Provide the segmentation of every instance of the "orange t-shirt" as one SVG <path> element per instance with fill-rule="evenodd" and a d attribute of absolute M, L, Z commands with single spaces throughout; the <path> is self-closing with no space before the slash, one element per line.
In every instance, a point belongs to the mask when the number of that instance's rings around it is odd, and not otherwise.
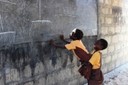
<path fill-rule="evenodd" d="M 101 55 L 100 51 L 98 51 L 94 53 L 89 61 L 93 66 L 92 69 L 96 69 L 100 68 L 101 64 L 100 66 L 100 61 Z"/>
<path fill-rule="evenodd" d="M 75 56 L 80 60 L 80 59 L 76 54 L 74 51 L 78 46 L 80 48 L 87 53 L 89 53 L 86 48 L 83 44 L 81 40 L 74 40 L 72 41 L 71 42 L 71 43 L 65 45 L 65 46 L 68 50 L 72 50 Z"/>

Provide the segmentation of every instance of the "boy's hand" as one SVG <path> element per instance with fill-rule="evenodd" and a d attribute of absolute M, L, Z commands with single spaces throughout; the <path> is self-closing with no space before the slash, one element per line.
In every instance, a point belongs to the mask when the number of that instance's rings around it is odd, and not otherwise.
<path fill-rule="evenodd" d="M 55 47 L 66 49 L 65 46 L 62 46 L 55 44 L 53 40 L 51 39 L 49 42 L 49 44 Z"/>
<path fill-rule="evenodd" d="M 60 39 L 63 40 L 64 40 L 64 35 L 60 35 Z"/>
<path fill-rule="evenodd" d="M 54 43 L 55 42 L 51 39 L 49 42 L 50 45 L 53 45 Z"/>

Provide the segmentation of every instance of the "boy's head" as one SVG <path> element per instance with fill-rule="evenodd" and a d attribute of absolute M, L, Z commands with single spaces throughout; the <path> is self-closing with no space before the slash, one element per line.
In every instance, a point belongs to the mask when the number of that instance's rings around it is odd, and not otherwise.
<path fill-rule="evenodd" d="M 97 50 L 103 50 L 107 48 L 108 44 L 108 42 L 104 39 L 100 39 L 96 41 L 94 45 L 94 49 Z"/>
<path fill-rule="evenodd" d="M 70 39 L 77 40 L 81 40 L 83 37 L 83 32 L 79 29 L 74 29 L 70 34 Z"/>

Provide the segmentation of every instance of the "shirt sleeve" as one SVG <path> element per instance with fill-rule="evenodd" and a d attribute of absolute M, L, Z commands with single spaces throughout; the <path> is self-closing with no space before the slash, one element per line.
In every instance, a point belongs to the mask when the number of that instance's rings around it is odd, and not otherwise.
<path fill-rule="evenodd" d="M 65 45 L 66 49 L 71 50 L 75 49 L 76 48 L 73 43 L 72 41 L 70 44 L 67 44 Z"/>
<path fill-rule="evenodd" d="M 100 54 L 101 53 L 97 52 L 95 53 L 94 53 L 89 61 L 92 65 L 94 65 L 98 62 L 100 61 Z"/>

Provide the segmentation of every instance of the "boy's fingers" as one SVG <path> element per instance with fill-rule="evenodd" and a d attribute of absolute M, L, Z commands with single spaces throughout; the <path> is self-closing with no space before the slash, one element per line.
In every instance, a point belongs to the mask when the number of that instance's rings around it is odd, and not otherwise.
<path fill-rule="evenodd" d="M 49 43 L 50 45 L 53 44 L 54 41 L 53 40 L 49 40 Z"/>
<path fill-rule="evenodd" d="M 64 39 L 64 36 L 62 35 L 60 35 L 60 39 Z"/>

